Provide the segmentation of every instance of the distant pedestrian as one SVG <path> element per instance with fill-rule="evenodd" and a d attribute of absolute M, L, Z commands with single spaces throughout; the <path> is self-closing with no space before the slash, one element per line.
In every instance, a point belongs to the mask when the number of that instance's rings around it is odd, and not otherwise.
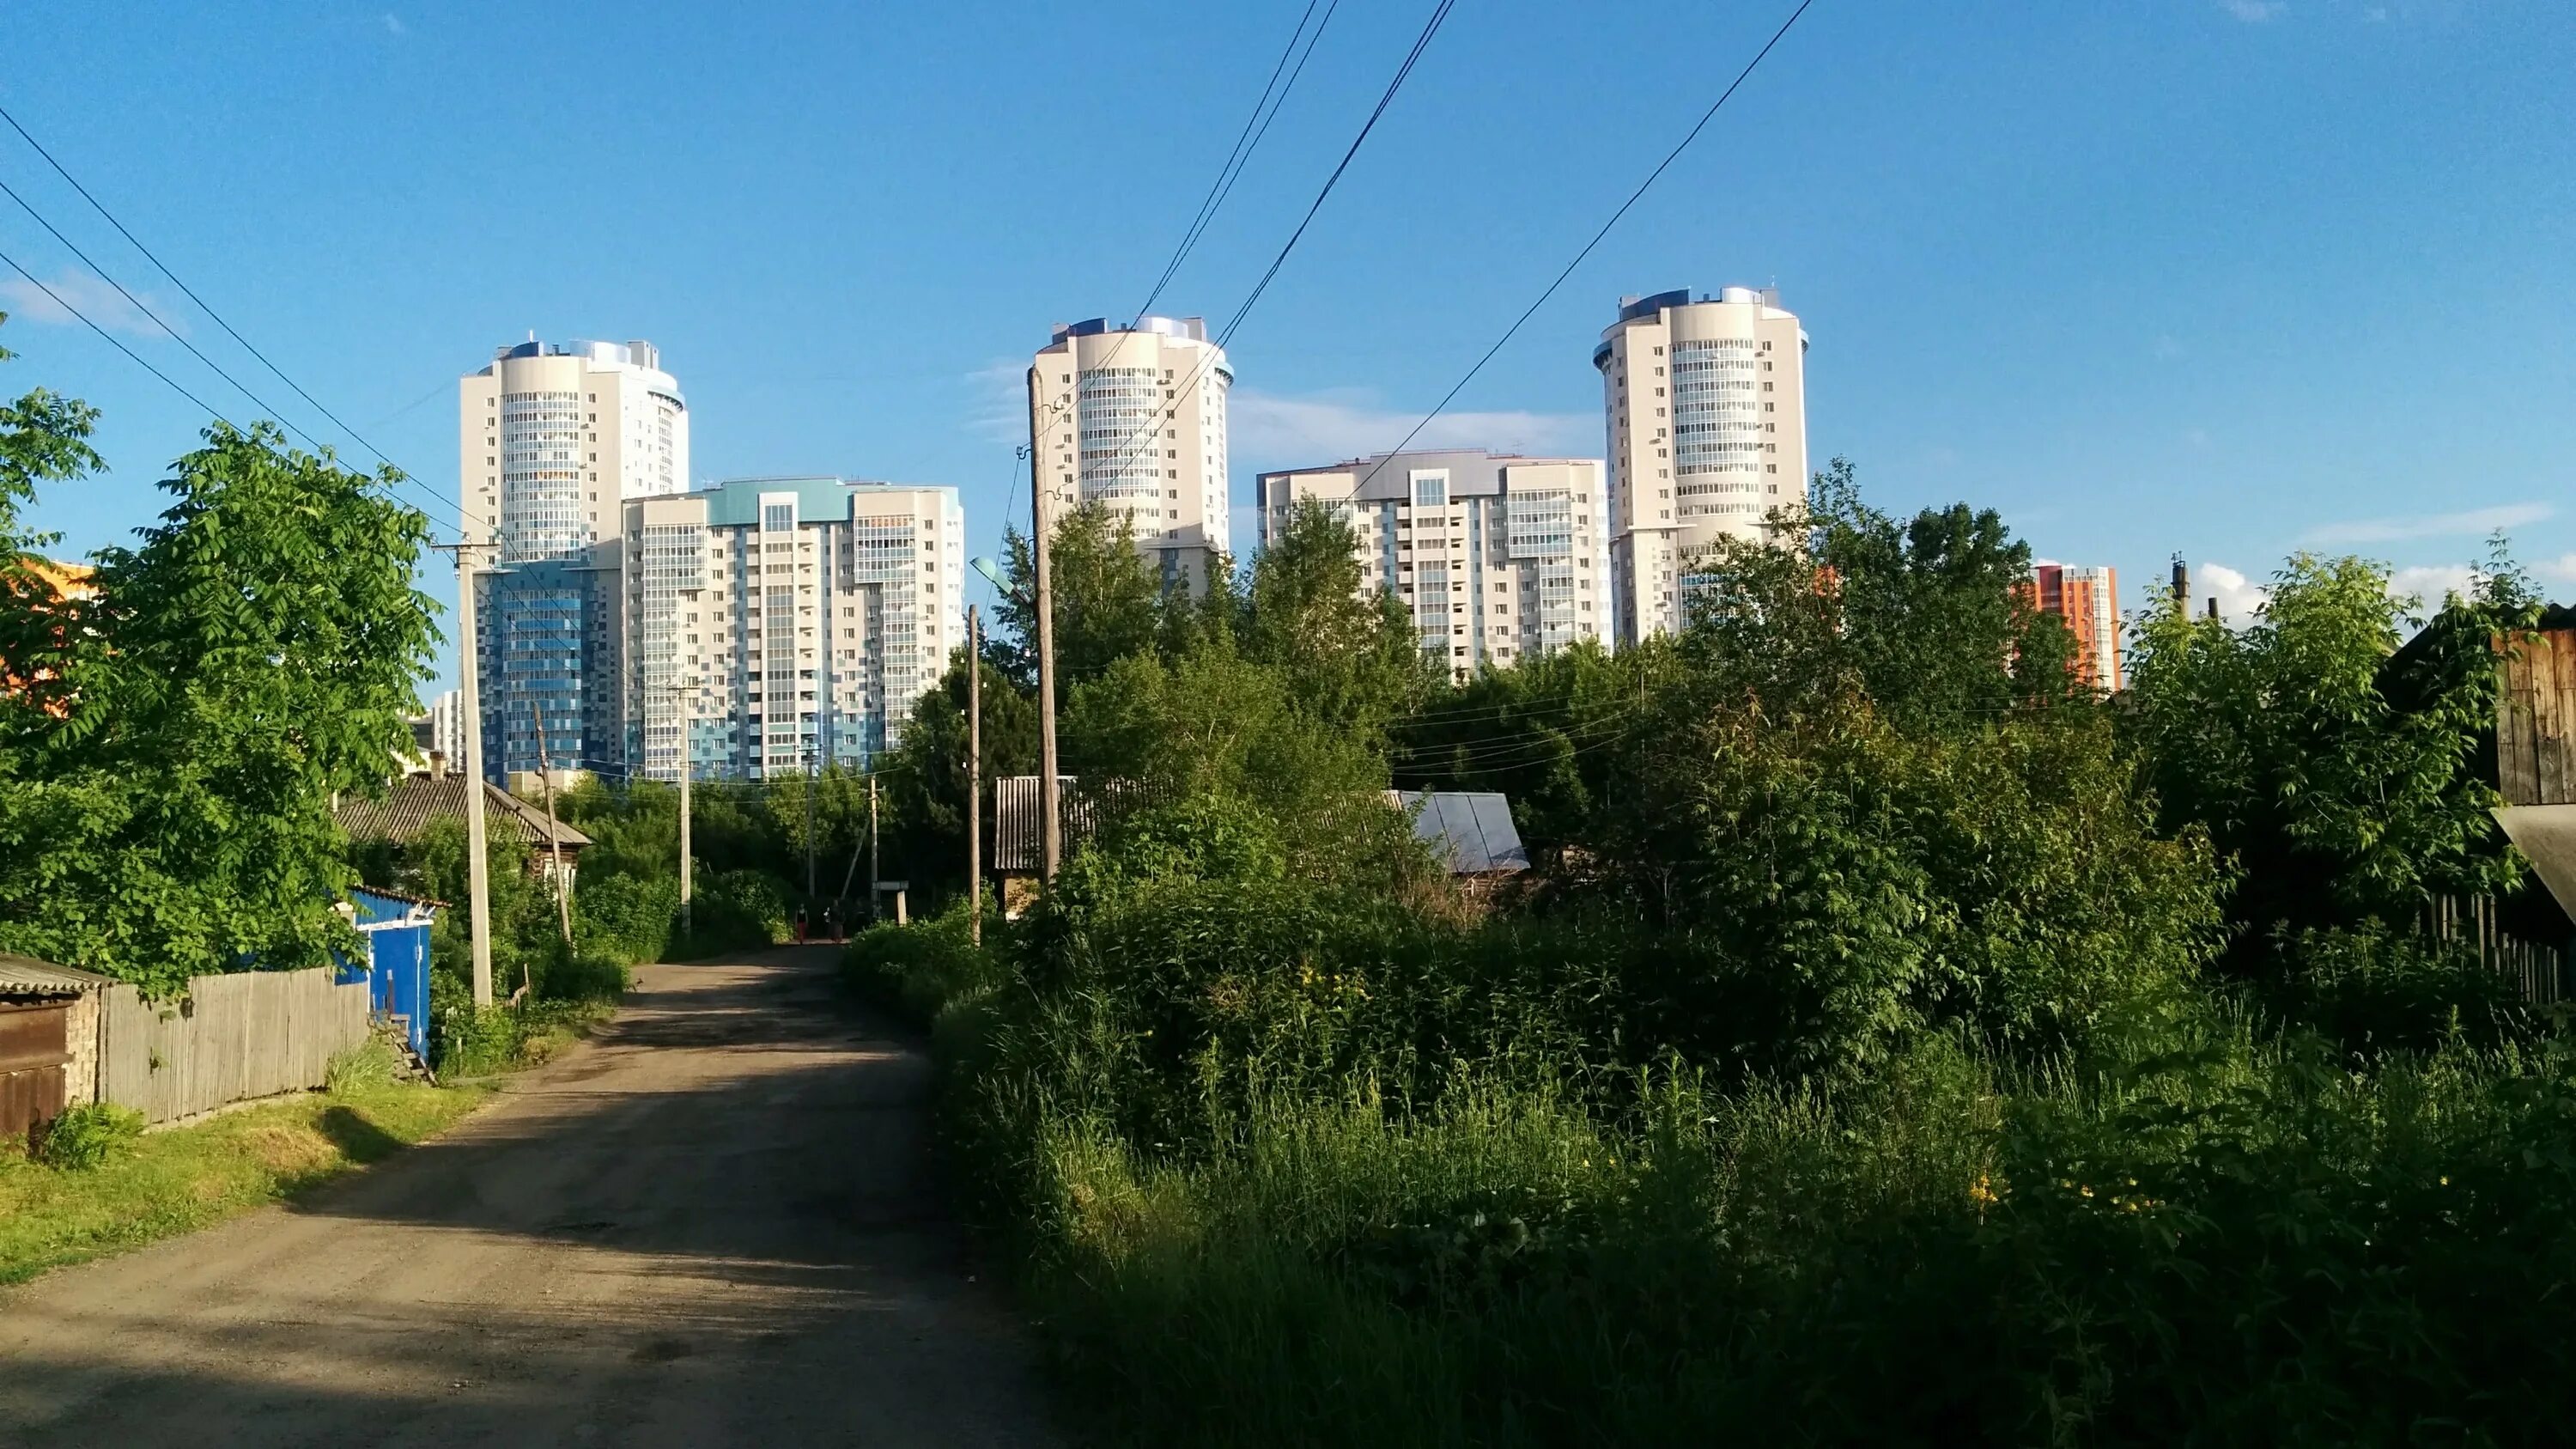
<path fill-rule="evenodd" d="M 801 907 L 796 911 L 795 920 L 796 939 L 799 944 L 807 943 L 807 918 L 805 909 Z"/>

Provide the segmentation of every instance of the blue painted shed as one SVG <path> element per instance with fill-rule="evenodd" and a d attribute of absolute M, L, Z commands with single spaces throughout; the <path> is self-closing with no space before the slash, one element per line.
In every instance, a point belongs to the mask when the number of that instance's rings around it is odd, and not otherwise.
<path fill-rule="evenodd" d="M 362 971 L 370 984 L 372 1014 L 380 1021 L 390 1021 L 400 1027 L 414 1054 L 423 1061 L 428 1059 L 429 979 L 432 922 L 445 903 L 373 887 L 356 887 L 350 893 L 355 925 L 369 944 L 369 958 L 365 965 L 344 961 L 338 979 L 345 984 L 357 981 Z"/>

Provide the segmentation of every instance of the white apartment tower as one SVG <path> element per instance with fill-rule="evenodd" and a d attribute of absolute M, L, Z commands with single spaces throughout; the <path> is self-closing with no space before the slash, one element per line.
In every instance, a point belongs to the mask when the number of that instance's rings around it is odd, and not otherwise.
<path fill-rule="evenodd" d="M 1607 430 L 1611 568 L 1618 641 L 1625 645 L 1683 624 L 1682 601 L 1695 565 L 1720 538 L 1760 539 L 1771 508 L 1804 508 L 1808 476 L 1802 362 L 1808 341 L 1796 316 L 1780 306 L 1776 290 L 1727 287 L 1714 297 L 1679 291 L 1626 299 L 1592 355 L 1603 381 Z"/>
<path fill-rule="evenodd" d="M 1033 482 L 1050 520 L 1077 503 L 1098 501 L 1125 519 L 1141 552 L 1160 566 L 1164 579 L 1204 588 L 1210 556 L 1228 554 L 1227 397 L 1234 377 L 1223 350 L 1208 339 L 1203 320 L 1146 316 L 1125 328 L 1100 319 L 1054 327 L 1051 343 L 1036 354 L 1027 376 Z"/>
<path fill-rule="evenodd" d="M 938 683 L 952 650 L 963 643 L 964 521 L 955 488 L 808 478 L 754 478 L 676 496 L 640 498 L 625 505 L 623 578 L 632 771 L 642 777 L 676 781 L 685 760 L 694 777 L 772 778 L 833 764 L 860 770 L 895 742 L 917 699 Z"/>
<path fill-rule="evenodd" d="M 627 500 L 679 493 L 687 487 L 689 444 L 687 404 L 649 342 L 538 342 L 498 347 L 490 365 L 460 379 L 460 529 L 466 541 L 489 544 L 477 593 L 485 767 L 494 781 L 541 766 L 620 769 L 626 736 L 617 583 L 623 510 Z"/>
<path fill-rule="evenodd" d="M 1408 607 L 1421 648 L 1463 679 L 1485 664 L 1501 665 L 1582 640 L 1613 641 L 1604 464 L 1594 459 L 1537 458 L 1447 450 L 1383 454 L 1333 466 L 1266 473 L 1258 480 L 1264 546 L 1285 529 L 1297 504 L 1312 499 L 1332 508 L 1353 528 L 1365 592 L 1392 591 Z"/>

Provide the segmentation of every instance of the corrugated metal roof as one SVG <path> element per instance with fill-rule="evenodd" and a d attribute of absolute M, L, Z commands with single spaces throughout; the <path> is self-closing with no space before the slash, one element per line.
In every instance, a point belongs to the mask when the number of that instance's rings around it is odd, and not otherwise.
<path fill-rule="evenodd" d="M 384 799 L 344 798 L 336 816 L 352 840 L 383 839 L 406 842 L 416 839 L 431 819 L 443 817 L 464 818 L 467 812 L 466 777 L 459 775 L 407 776 L 395 782 Z M 485 782 L 487 821 L 500 821 L 522 840 L 539 847 L 548 844 L 548 822 L 544 811 L 521 800 Z M 567 850 L 577 850 L 592 843 L 588 836 L 568 825 L 557 823 L 556 836 Z"/>
<path fill-rule="evenodd" d="M 24 956 L 0 952 L 0 992 L 37 990 L 75 993 L 95 990 L 115 983 L 112 978 L 80 969 L 61 966 Z"/>
<path fill-rule="evenodd" d="M 1003 777 L 995 781 L 995 826 L 992 871 L 1003 874 L 1035 874 L 1040 871 L 1042 856 L 1042 820 L 1041 775 Z M 1069 857 L 1077 844 L 1089 840 L 1097 827 L 1098 809 L 1094 793 L 1084 790 L 1073 776 L 1059 776 L 1059 797 L 1062 833 L 1061 851 Z"/>
<path fill-rule="evenodd" d="M 1415 836 L 1440 852 L 1452 875 L 1488 875 L 1517 873 L 1530 869 L 1530 860 L 1511 817 L 1506 796 L 1499 792 L 1434 792 L 1390 791 L 1398 807 L 1410 811 L 1422 806 L 1413 816 Z"/>

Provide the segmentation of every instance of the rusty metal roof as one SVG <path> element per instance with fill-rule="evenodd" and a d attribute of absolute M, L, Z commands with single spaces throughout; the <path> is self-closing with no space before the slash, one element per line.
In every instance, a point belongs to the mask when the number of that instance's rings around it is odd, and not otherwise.
<path fill-rule="evenodd" d="M 29 957 L 0 952 L 0 993 L 53 992 L 76 994 L 96 990 L 114 984 L 113 978 L 80 969 L 62 966 Z"/>
<path fill-rule="evenodd" d="M 467 811 L 466 776 L 407 776 L 395 781 L 383 799 L 350 798 L 342 800 L 335 814 L 352 840 L 389 839 L 398 842 L 414 841 L 431 820 L 443 817 L 463 819 Z M 486 820 L 498 820 L 524 842 L 541 847 L 549 843 L 546 812 L 486 782 Z M 566 850 L 577 850 L 592 843 L 589 837 L 569 825 L 556 824 L 556 837 Z"/>

